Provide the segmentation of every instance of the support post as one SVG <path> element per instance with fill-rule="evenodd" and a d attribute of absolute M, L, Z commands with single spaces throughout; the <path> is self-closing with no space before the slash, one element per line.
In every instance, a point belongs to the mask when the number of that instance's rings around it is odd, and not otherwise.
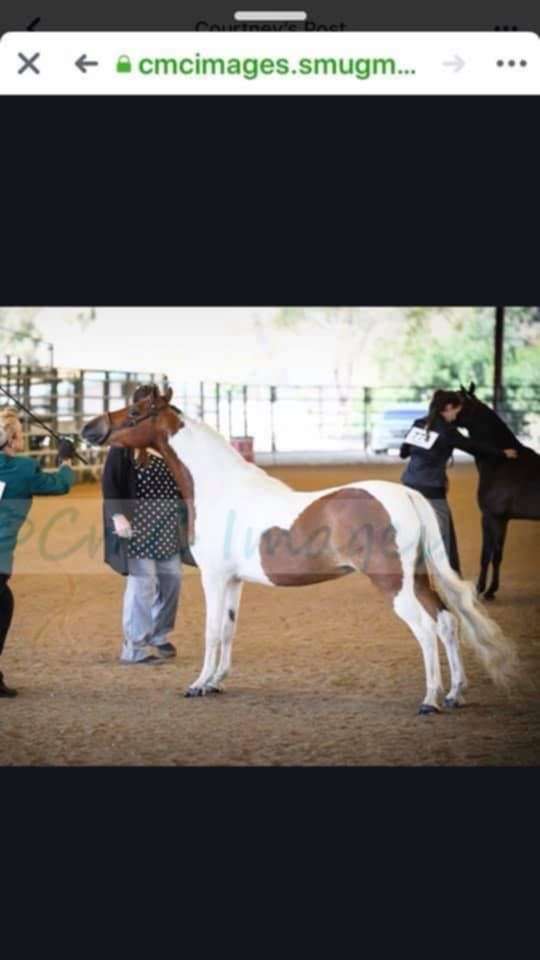
<path fill-rule="evenodd" d="M 271 429 L 271 449 L 272 453 L 276 453 L 275 417 L 274 416 L 275 404 L 277 400 L 277 390 L 275 386 L 270 386 L 270 407 Z"/>
<path fill-rule="evenodd" d="M 110 407 L 110 372 L 105 370 L 105 374 L 103 382 L 103 391 L 102 404 L 103 412 L 109 413 Z"/>
<path fill-rule="evenodd" d="M 370 417 L 371 395 L 371 389 L 368 387 L 364 387 L 363 394 L 363 439 L 364 453 L 367 452 L 370 439 Z"/>
<path fill-rule="evenodd" d="M 200 381 L 199 388 L 199 418 L 204 422 L 205 410 L 205 400 L 204 381 Z"/>
<path fill-rule="evenodd" d="M 84 394 L 84 371 L 80 369 L 79 375 L 74 381 L 74 418 L 74 429 L 77 433 L 81 432 L 83 424 Z"/>
<path fill-rule="evenodd" d="M 248 390 L 247 385 L 243 385 L 242 389 L 243 409 L 244 432 L 244 436 L 248 436 Z"/>
<path fill-rule="evenodd" d="M 493 395 L 493 407 L 495 411 L 499 412 L 503 402 L 503 354 L 505 307 L 495 307 L 494 355 L 494 372 Z"/>
<path fill-rule="evenodd" d="M 227 391 L 227 399 L 228 421 L 228 427 L 229 441 L 232 436 L 232 401 L 233 397 L 231 387 Z"/>

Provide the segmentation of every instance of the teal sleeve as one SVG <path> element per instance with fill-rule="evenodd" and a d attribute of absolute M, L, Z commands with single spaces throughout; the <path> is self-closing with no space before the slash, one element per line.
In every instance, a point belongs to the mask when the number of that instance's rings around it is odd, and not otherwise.
<path fill-rule="evenodd" d="M 44 473 L 39 465 L 35 462 L 33 471 L 30 477 L 30 495 L 60 495 L 68 493 L 74 481 L 75 477 L 74 473 L 70 467 L 66 465 L 62 465 L 58 470 L 53 473 Z"/>

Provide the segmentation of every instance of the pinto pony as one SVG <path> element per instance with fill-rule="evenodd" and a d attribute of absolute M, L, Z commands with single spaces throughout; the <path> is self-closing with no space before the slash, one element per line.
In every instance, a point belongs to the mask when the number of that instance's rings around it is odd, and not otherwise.
<path fill-rule="evenodd" d="M 520 443 L 510 429 L 493 410 L 475 396 L 475 384 L 471 383 L 467 390 L 462 384 L 459 392 L 464 404 L 456 422 L 468 430 L 471 440 L 479 440 L 500 448 L 515 448 L 518 454 L 517 459 L 501 461 L 479 456 L 475 457 L 479 475 L 477 498 L 482 515 L 482 545 L 480 567 L 477 590 L 487 600 L 493 600 L 499 588 L 499 573 L 502 560 L 508 522 L 513 519 L 540 520 L 540 456 L 530 448 Z M 488 589 L 485 590 L 490 562 L 492 566 L 492 578 Z"/>
<path fill-rule="evenodd" d="M 445 647 L 452 681 L 444 703 L 451 708 L 462 704 L 466 680 L 459 649 L 459 634 L 470 644 L 495 682 L 502 683 L 512 675 L 515 649 L 477 604 L 473 586 L 462 581 L 450 567 L 434 513 L 428 501 L 418 493 L 400 484 L 380 481 L 359 482 L 315 492 L 298 492 L 244 459 L 213 428 L 185 416 L 170 404 L 171 391 L 160 397 L 157 387 L 154 395 L 115 413 L 103 414 L 86 425 L 82 435 L 88 442 L 136 448 L 153 447 L 161 452 L 189 506 L 191 521 L 191 551 L 200 569 L 206 605 L 205 655 L 201 673 L 185 694 L 193 697 L 216 692 L 230 669 L 232 645 L 244 580 L 274 586 L 300 586 L 335 579 L 357 571 L 365 573 L 392 605 L 396 614 L 407 624 L 421 646 L 426 674 L 426 694 L 419 712 L 438 712 L 441 687 L 438 637 Z"/>

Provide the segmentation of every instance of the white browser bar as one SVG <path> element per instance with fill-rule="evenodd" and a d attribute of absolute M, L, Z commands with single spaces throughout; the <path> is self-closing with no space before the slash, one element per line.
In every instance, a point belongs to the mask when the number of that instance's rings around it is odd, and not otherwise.
<path fill-rule="evenodd" d="M 540 95 L 540 37 L 530 32 L 420 33 L 365 33 L 347 32 L 319 34 L 196 34 L 191 32 L 165 33 L 53 33 L 11 32 L 0 39 L 0 94 L 22 95 L 367 95 Z"/>

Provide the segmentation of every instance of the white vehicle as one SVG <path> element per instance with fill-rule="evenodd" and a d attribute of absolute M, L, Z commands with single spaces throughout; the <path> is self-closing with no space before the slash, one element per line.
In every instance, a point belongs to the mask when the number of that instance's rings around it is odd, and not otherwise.
<path fill-rule="evenodd" d="M 413 423 L 416 419 L 427 416 L 427 404 L 404 402 L 387 407 L 377 418 L 374 423 L 370 444 L 372 452 L 377 454 L 398 451 Z"/>

